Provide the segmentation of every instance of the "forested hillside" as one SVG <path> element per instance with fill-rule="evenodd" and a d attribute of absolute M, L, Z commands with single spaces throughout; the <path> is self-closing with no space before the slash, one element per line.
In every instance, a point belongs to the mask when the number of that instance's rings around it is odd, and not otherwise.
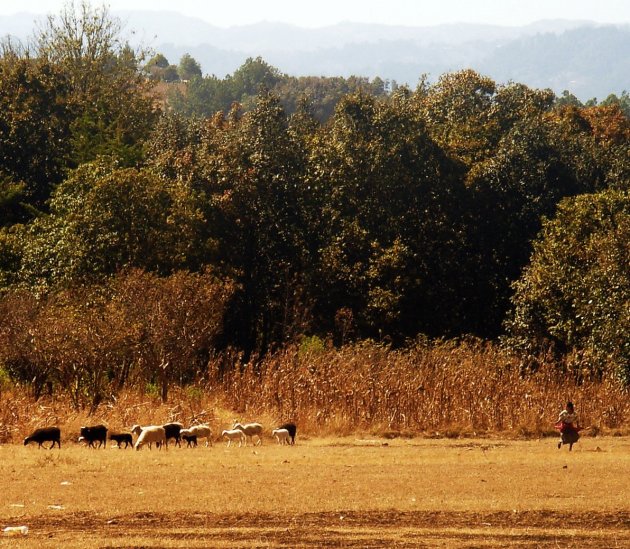
<path fill-rule="evenodd" d="M 22 384 L 34 392 L 67 391 L 77 403 L 95 403 L 128 385 L 159 385 L 166 400 L 169 385 L 193 382 L 214 356 L 238 356 L 254 361 L 291 344 L 340 346 L 367 338 L 397 347 L 425 338 L 482 338 L 501 342 L 519 356 L 523 367 L 535 369 L 539 356 L 552 357 L 563 368 L 570 356 L 583 375 L 607 375 L 630 380 L 630 124 L 627 94 L 584 106 L 573 97 L 514 83 L 501 85 L 471 69 L 443 75 L 433 84 L 423 83 L 415 89 L 387 86 L 382 80 L 290 78 L 256 58 L 225 79 L 196 76 L 165 105 L 158 98 L 144 58 L 120 39 L 118 23 L 104 10 L 84 6 L 80 13 L 68 10 L 48 21 L 29 51 L 5 42 L 0 56 L 0 379 Z"/>

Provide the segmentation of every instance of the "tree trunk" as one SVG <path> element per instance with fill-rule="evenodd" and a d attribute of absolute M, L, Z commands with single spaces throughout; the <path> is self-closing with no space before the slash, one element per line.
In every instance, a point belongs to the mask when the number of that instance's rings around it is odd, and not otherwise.
<path fill-rule="evenodd" d="M 163 403 L 167 403 L 168 393 L 168 378 L 165 371 L 163 371 L 161 375 L 161 399 Z"/>

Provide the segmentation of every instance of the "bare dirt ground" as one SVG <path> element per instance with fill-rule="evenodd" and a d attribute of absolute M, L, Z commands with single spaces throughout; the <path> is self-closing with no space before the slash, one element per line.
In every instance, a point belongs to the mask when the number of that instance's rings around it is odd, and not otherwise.
<path fill-rule="evenodd" d="M 0 446 L 0 526 L 25 525 L 30 528 L 27 537 L 0 537 L 0 547 L 352 547 L 563 547 L 630 547 L 630 438 L 583 439 L 571 452 L 556 449 L 553 439 L 530 441 L 481 440 L 379 440 L 351 438 L 301 441 L 294 447 L 278 447 L 265 440 L 263 447 L 174 449 L 166 451 L 92 450 L 64 442 L 61 450 L 48 451 L 14 445 Z"/>

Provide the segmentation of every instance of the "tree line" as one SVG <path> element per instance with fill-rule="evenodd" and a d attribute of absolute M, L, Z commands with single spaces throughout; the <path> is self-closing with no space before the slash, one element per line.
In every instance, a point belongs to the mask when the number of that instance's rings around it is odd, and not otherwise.
<path fill-rule="evenodd" d="M 215 75 L 202 76 L 200 71 L 191 77 L 185 90 L 176 87 L 167 91 L 168 103 L 173 112 L 187 116 L 210 117 L 220 111 L 229 111 L 233 103 L 237 102 L 245 112 L 256 106 L 259 90 L 263 87 L 279 99 L 284 110 L 289 115 L 295 114 L 301 102 L 307 98 L 312 115 L 320 122 L 325 122 L 331 117 L 337 104 L 344 95 L 361 92 L 378 97 L 384 97 L 398 87 L 397 82 L 384 80 L 378 77 L 372 79 L 357 76 L 343 77 L 323 77 L 311 76 L 295 77 L 284 74 L 261 58 L 249 58 L 233 73 L 220 78 Z M 197 63 L 186 54 L 181 61 L 188 59 L 189 63 Z"/>
<path fill-rule="evenodd" d="M 329 117 L 322 116 L 312 95 L 293 89 L 297 101 L 287 110 L 275 84 L 247 69 L 234 77 L 251 76 L 247 106 L 239 101 L 201 112 L 175 106 L 162 112 L 142 56 L 121 39 L 119 26 L 105 9 L 82 4 L 51 17 L 28 48 L 5 42 L 0 57 L 0 288 L 0 366 L 12 379 L 31 386 L 37 395 L 58 386 L 79 404 L 93 403 L 126 384 L 155 386 L 166 400 L 169 383 L 186 383 L 202 371 L 210 355 L 230 349 L 247 357 L 263 355 L 309 335 L 339 344 L 369 338 L 400 346 L 422 334 L 432 338 L 499 338 L 531 368 L 540 352 L 573 356 L 591 374 L 611 373 L 628 381 L 630 373 L 630 201 L 630 121 L 620 100 L 586 106 L 519 83 L 500 84 L 471 70 L 442 75 L 433 85 L 423 80 L 415 90 L 359 87 L 334 99 Z M 196 76 L 188 85 L 189 101 L 205 79 Z M 205 110 L 217 107 L 209 98 Z"/>
<path fill-rule="evenodd" d="M 185 90 L 177 86 L 164 90 L 170 107 L 174 112 L 188 116 L 209 117 L 219 111 L 228 111 L 234 102 L 238 102 L 244 110 L 249 110 L 256 104 L 259 88 L 263 86 L 278 97 L 287 115 L 294 114 L 301 100 L 307 96 L 313 116 L 320 122 L 326 122 L 332 115 L 336 105 L 343 96 L 352 93 L 362 92 L 379 97 L 385 97 L 398 89 L 399 85 L 395 80 L 384 80 L 378 76 L 372 79 L 358 76 L 342 77 L 308 76 L 296 77 L 283 73 L 260 57 L 249 58 L 233 73 L 221 78 L 213 74 L 203 76 L 200 65 L 188 54 L 183 55 L 178 66 L 170 65 L 162 54 L 158 54 L 145 65 L 151 78 L 166 82 L 189 81 Z M 626 116 L 630 116 L 630 96 L 626 90 L 619 95 L 612 93 L 599 102 L 595 97 L 582 102 L 567 89 L 554 99 L 554 107 L 569 106 L 581 107 L 608 106 L 618 106 Z M 420 75 L 420 86 L 425 85 L 427 75 Z"/>

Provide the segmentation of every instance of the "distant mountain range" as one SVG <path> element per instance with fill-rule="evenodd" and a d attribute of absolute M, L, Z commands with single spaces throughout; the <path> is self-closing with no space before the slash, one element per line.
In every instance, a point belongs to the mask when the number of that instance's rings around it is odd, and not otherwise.
<path fill-rule="evenodd" d="M 249 57 L 260 56 L 283 72 L 292 75 L 379 77 L 415 86 L 424 73 L 434 82 L 442 73 L 470 67 L 500 82 L 514 81 L 540 88 L 551 88 L 558 94 L 567 89 L 583 101 L 595 97 L 601 100 L 610 94 L 630 90 L 630 25 L 600 25 L 587 21 L 547 20 L 521 27 L 463 24 L 417 27 L 393 26 L 345 22 L 337 25 L 313 29 L 269 22 L 226 28 L 214 26 L 202 20 L 173 12 L 141 11 L 113 12 L 122 20 L 131 42 L 141 44 L 165 55 L 175 65 L 184 53 L 190 53 L 200 64 L 204 73 L 223 77 L 236 69 Z M 0 17 L 0 37 L 10 34 L 24 41 L 34 28 L 32 13 Z"/>

